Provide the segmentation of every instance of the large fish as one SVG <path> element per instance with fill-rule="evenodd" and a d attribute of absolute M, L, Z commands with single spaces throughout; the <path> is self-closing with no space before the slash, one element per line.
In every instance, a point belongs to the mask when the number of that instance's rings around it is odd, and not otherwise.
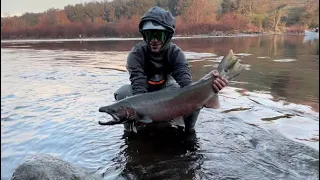
<path fill-rule="evenodd" d="M 112 121 L 103 122 L 99 121 L 99 125 L 108 125 L 121 124 L 131 122 L 137 122 L 150 123 L 154 122 L 167 121 L 191 114 L 191 113 L 204 107 L 211 108 L 217 108 L 218 100 L 218 94 L 214 93 L 212 85 L 215 78 L 211 72 L 198 81 L 186 87 L 173 89 L 166 89 L 149 93 L 135 95 L 121 100 L 113 104 L 99 108 L 99 112 L 105 112 L 113 117 Z M 228 54 L 223 58 L 218 67 L 218 71 L 221 77 L 230 80 L 237 76 L 244 71 L 245 67 L 239 63 L 238 59 L 231 49 Z"/>

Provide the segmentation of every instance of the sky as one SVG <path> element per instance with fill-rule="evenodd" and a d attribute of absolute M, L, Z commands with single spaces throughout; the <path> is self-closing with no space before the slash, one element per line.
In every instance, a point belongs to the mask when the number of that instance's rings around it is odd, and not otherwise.
<path fill-rule="evenodd" d="M 103 1 L 105 0 L 1 0 L 1 17 L 9 15 L 11 16 L 16 15 L 21 15 L 26 12 L 32 12 L 36 13 L 45 11 L 51 8 L 56 8 L 61 9 L 65 6 L 69 4 L 73 5 L 78 3 L 82 3 L 94 1 L 98 1 L 98 2 Z"/>

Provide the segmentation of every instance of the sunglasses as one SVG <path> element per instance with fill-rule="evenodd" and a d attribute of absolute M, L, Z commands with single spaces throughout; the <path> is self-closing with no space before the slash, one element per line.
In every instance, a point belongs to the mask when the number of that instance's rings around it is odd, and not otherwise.
<path fill-rule="evenodd" d="M 146 30 L 148 31 L 143 31 L 144 35 L 145 35 L 145 39 L 148 41 L 150 41 L 154 39 L 157 39 L 159 41 L 165 41 L 165 40 L 167 33 L 165 31 L 153 30 Z"/>

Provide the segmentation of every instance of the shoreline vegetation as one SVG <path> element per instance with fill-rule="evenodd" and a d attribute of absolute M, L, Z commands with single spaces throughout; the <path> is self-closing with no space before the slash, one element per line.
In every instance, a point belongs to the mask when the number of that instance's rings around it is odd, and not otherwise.
<path fill-rule="evenodd" d="M 175 37 L 185 37 L 208 36 L 212 37 L 227 36 L 260 35 L 283 34 L 304 34 L 305 30 L 318 27 L 319 23 L 319 0 L 292 0 L 288 1 L 280 0 L 248 0 L 244 1 L 232 0 L 114 0 L 110 2 L 92 2 L 66 6 L 62 9 L 50 9 L 41 13 L 26 13 L 20 16 L 6 17 L 1 17 L 1 40 L 20 39 L 75 39 L 98 38 L 136 38 L 141 36 L 138 30 L 138 26 L 141 16 L 150 8 L 156 5 L 171 11 L 176 21 L 176 32 Z"/>

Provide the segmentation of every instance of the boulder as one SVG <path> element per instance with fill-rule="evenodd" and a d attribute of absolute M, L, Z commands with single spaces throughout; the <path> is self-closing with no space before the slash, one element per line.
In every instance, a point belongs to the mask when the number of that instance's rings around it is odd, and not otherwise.
<path fill-rule="evenodd" d="M 11 180 L 68 180 L 95 180 L 97 179 L 87 173 L 83 170 L 74 166 L 68 162 L 65 161 L 47 154 L 37 154 L 35 155 L 27 156 L 24 162 L 17 167 L 12 175 Z"/>

